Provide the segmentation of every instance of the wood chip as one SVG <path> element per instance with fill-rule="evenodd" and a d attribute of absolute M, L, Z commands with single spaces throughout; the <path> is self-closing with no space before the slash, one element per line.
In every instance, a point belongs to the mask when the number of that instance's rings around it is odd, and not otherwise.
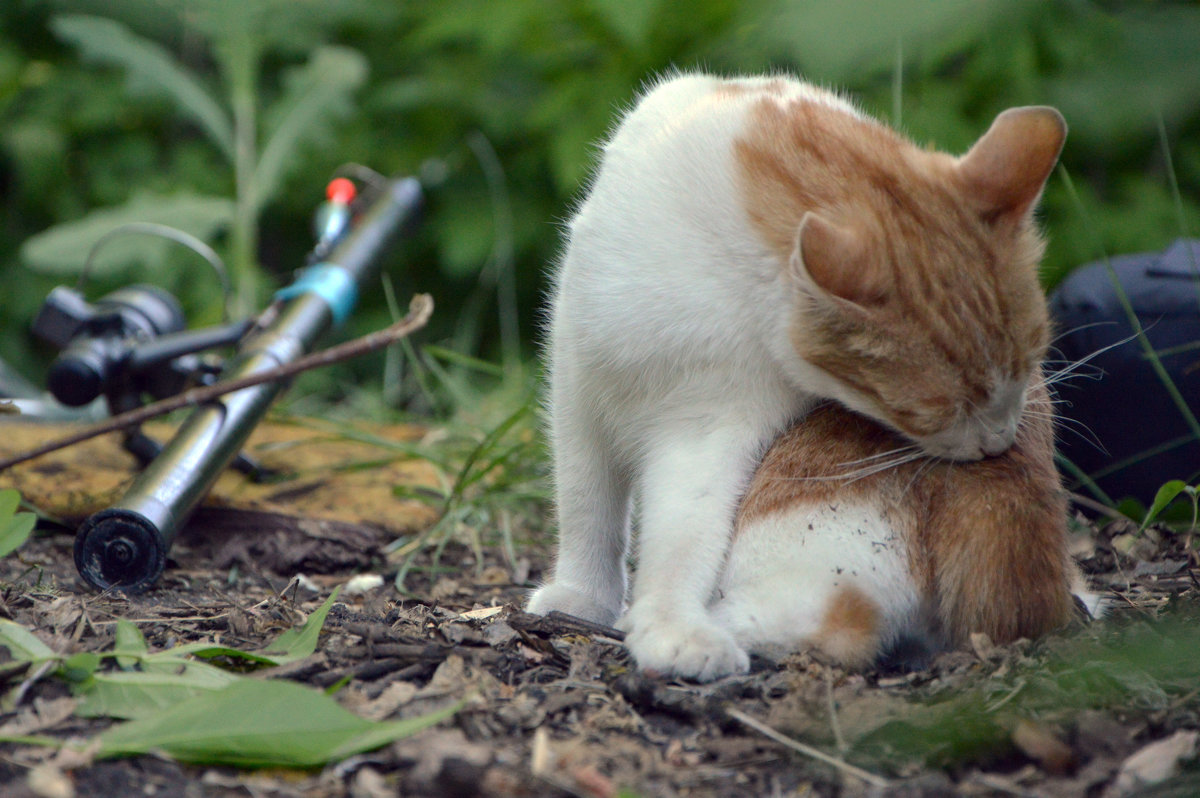
<path fill-rule="evenodd" d="M 499 605 L 490 607 L 475 609 L 461 613 L 460 618 L 468 620 L 481 620 L 495 616 L 505 609 L 505 605 Z"/>

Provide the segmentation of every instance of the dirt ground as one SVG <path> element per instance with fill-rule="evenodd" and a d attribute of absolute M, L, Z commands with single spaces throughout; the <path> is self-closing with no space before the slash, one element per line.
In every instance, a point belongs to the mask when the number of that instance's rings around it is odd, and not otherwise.
<path fill-rule="evenodd" d="M 751 673 L 703 686 L 648 677 L 635 671 L 616 631 L 561 617 L 537 618 L 520 612 L 523 596 L 545 573 L 547 545 L 518 546 L 515 559 L 490 546 L 479 563 L 471 547 L 451 542 L 435 568 L 426 554 L 407 582 L 410 597 L 391 586 L 396 567 L 383 550 L 401 530 L 416 531 L 433 521 L 427 509 L 392 499 L 374 520 L 362 508 L 297 504 L 302 497 L 349 495 L 345 476 L 308 476 L 235 501 L 236 485 L 199 511 L 174 545 L 167 570 L 156 588 L 140 596 L 99 595 L 85 588 L 73 569 L 73 523 L 106 499 L 107 485 L 82 502 L 37 485 L 76 486 L 68 470 L 102 462 L 114 448 L 111 440 L 97 449 L 23 466 L 0 479 L 40 505 L 54 505 L 67 526 L 42 533 L 0 564 L 0 615 L 30 627 L 57 652 L 100 651 L 112 645 L 116 618 L 134 620 L 154 650 L 200 639 L 255 650 L 314 610 L 333 588 L 364 572 L 383 576 L 382 585 L 341 598 L 329 614 L 315 655 L 262 673 L 262 678 L 287 678 L 322 689 L 341 684 L 337 699 L 357 714 L 374 719 L 415 717 L 467 697 L 466 707 L 440 726 L 318 771 L 254 771 L 188 766 L 155 756 L 85 763 L 67 771 L 67 783 L 43 783 L 29 775 L 54 752 L 30 746 L 0 745 L 0 796 L 109 796 L 741 796 L 975 795 L 1120 796 L 1138 785 L 1137 754 L 1184 770 L 1146 795 L 1200 795 L 1200 771 L 1185 749 L 1200 726 L 1200 681 L 1181 687 L 1151 668 L 1140 685 L 1114 698 L 1060 697 L 1061 710 L 1029 702 L 1048 672 L 1066 686 L 1091 645 L 1105 641 L 1110 629 L 1139 631 L 1157 615 L 1183 612 L 1193 627 L 1200 622 L 1200 564 L 1191 536 L 1152 531 L 1138 535 L 1129 524 L 1086 525 L 1076 540 L 1077 554 L 1092 583 L 1114 599 L 1111 619 L 1077 626 L 1049 639 L 1000 647 L 976 638 L 970 650 L 941 655 L 922 671 L 849 674 L 801 653 L 778 663 L 755 659 Z M 85 739 L 109 723 L 75 717 L 66 685 L 45 677 L 28 685 L 18 706 L 0 714 L 0 729 Z M 906 749 L 904 729 L 918 729 L 917 716 L 935 718 L 937 729 Z M 1154 742 L 1178 740 L 1184 754 L 1152 756 Z M 118 451 L 109 477 L 118 488 L 130 468 Z M 832 765 L 797 749 L 797 741 L 834 758 Z M 1200 649 L 1181 653 L 1195 675 Z M 8 671 L 5 692 L 29 676 Z M 404 480 L 423 480 L 409 465 Z M 294 581 L 302 572 L 316 589 Z"/>

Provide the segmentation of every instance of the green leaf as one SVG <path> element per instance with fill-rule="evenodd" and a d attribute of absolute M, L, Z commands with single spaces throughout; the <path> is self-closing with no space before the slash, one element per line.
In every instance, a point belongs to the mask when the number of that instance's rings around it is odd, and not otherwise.
<path fill-rule="evenodd" d="M 371 722 L 350 713 L 325 693 L 290 682 L 241 678 L 222 690 L 195 696 L 160 712 L 116 726 L 99 737 L 99 756 L 104 758 L 160 751 L 185 762 L 253 767 L 314 767 L 375 748 L 432 725 L 455 713 L 457 706 L 421 717 L 385 723 Z"/>
<path fill-rule="evenodd" d="M 66 658 L 62 663 L 59 672 L 60 676 L 70 682 L 83 682 L 91 677 L 99 666 L 101 661 L 101 656 L 93 652 L 80 652 Z"/>
<path fill-rule="evenodd" d="M 139 36 L 120 23 L 106 18 L 84 15 L 64 15 L 52 19 L 50 26 L 55 34 L 77 47 L 85 60 L 122 67 L 126 70 L 133 89 L 148 88 L 170 97 L 181 110 L 196 120 L 231 163 L 234 157 L 234 142 L 233 127 L 229 116 L 200 81 L 159 44 Z"/>
<path fill-rule="evenodd" d="M 37 522 L 37 514 L 25 512 L 17 512 L 20 500 L 20 493 L 14 489 L 0 490 L 0 558 L 7 555 L 21 546 L 29 537 Z"/>
<path fill-rule="evenodd" d="M 148 654 L 148 648 L 145 638 L 137 627 L 131 622 L 125 619 L 118 619 L 115 632 L 114 651 L 119 667 L 127 670 L 133 668 L 137 662 Z"/>
<path fill-rule="evenodd" d="M 76 693 L 79 700 L 76 713 L 84 717 L 111 717 L 125 719 L 146 717 L 167 709 L 198 695 L 226 688 L 242 677 L 203 662 L 163 661 L 146 665 L 144 671 L 119 671 L 96 674 L 77 688 Z"/>
<path fill-rule="evenodd" d="M 10 488 L 0 490 L 0 519 L 9 517 L 15 514 L 19 506 L 20 500 L 20 494 L 17 490 Z"/>
<path fill-rule="evenodd" d="M 13 659 L 30 662 L 54 659 L 57 655 L 44 643 L 25 627 L 12 621 L 0 618 L 0 646 L 6 647 Z"/>
<path fill-rule="evenodd" d="M 88 254 L 99 239 L 121 225 L 136 222 L 147 222 L 169 225 L 204 240 L 210 239 L 233 219 L 234 202 L 223 198 L 186 194 L 170 196 L 139 194 L 122 206 L 97 210 L 78 220 L 58 225 L 26 240 L 21 249 L 21 257 L 31 269 L 54 274 L 72 274 L 81 272 Z M 92 275 L 112 273 L 136 263 L 152 267 L 161 263 L 168 247 L 177 246 L 160 237 L 130 234 L 114 237 L 101 248 L 91 264 Z"/>
<path fill-rule="evenodd" d="M 151 661 L 157 661 L 157 657 L 163 656 L 172 659 L 179 659 L 184 655 L 189 654 L 206 659 L 221 657 L 240 660 L 260 665 L 274 666 L 281 664 L 277 659 L 271 656 L 203 641 L 184 644 L 151 656 Z"/>
<path fill-rule="evenodd" d="M 305 138 L 324 128 L 324 122 L 330 117 L 348 109 L 350 97 L 365 81 L 368 70 L 366 59 L 358 52 L 349 48 L 328 46 L 317 49 L 307 64 L 294 72 L 287 84 L 285 94 L 269 114 L 276 119 L 275 125 L 266 131 L 267 138 L 253 176 L 254 207 L 258 208 L 270 198 L 278 188 L 286 168 L 291 164 L 297 145 Z"/>
<path fill-rule="evenodd" d="M 1161 511 L 1165 509 L 1177 496 L 1188 488 L 1187 484 L 1180 480 L 1171 480 L 1162 485 L 1157 492 L 1154 499 L 1141 524 L 1141 529 L 1145 529 Z"/>
<path fill-rule="evenodd" d="M 271 657 L 278 665 L 305 658 L 315 652 L 320 632 L 327 616 L 341 590 L 340 586 L 334 589 L 326 601 L 308 617 L 302 626 L 285 631 L 263 650 L 262 654 Z"/>

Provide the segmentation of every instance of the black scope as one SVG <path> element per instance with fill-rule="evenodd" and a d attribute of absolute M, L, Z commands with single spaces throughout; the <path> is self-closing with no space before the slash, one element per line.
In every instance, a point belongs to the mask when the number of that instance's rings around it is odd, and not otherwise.
<path fill-rule="evenodd" d="M 170 294 L 156 286 L 139 284 L 118 289 L 89 305 L 78 291 L 64 286 L 56 287 L 47 298 L 32 325 L 35 334 L 62 350 L 50 367 L 47 376 L 47 389 L 58 401 L 70 406 L 86 405 L 101 395 L 128 390 L 129 386 L 114 385 L 129 376 L 125 363 L 137 345 L 167 334 L 185 330 L 186 320 L 179 302 Z"/>

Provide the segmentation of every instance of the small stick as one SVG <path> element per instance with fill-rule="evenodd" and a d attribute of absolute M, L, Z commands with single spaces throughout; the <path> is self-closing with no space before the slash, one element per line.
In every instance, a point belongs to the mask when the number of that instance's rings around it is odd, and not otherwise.
<path fill-rule="evenodd" d="M 848 749 L 848 747 L 842 733 L 836 709 L 836 704 L 833 691 L 832 677 L 827 669 L 824 674 L 825 680 L 826 690 L 830 723 L 838 752 L 844 754 Z"/>
<path fill-rule="evenodd" d="M 726 714 L 731 717 L 772 740 L 800 753 L 830 765 L 841 771 L 848 773 L 873 786 L 886 788 L 891 785 L 886 779 L 850 764 L 838 758 L 786 736 L 746 714 L 734 708 L 726 708 Z"/>
<path fill-rule="evenodd" d="M 0 459 L 0 472 L 15 465 L 103 434 L 136 426 L 148 420 L 185 407 L 203 404 L 225 394 L 273 381 L 285 379 L 304 371 L 333 364 L 381 349 L 423 327 L 427 322 L 433 310 L 433 299 L 425 293 L 413 297 L 408 314 L 387 328 L 310 354 L 272 369 L 236 379 L 190 389 L 179 394 L 101 421 L 24 453 Z"/>

